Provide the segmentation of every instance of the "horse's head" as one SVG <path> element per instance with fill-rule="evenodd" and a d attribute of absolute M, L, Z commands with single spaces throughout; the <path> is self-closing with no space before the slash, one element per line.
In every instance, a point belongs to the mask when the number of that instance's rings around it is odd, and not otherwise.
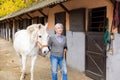
<path fill-rule="evenodd" d="M 48 44 L 49 36 L 47 32 L 47 28 L 48 24 L 45 25 L 45 26 L 41 24 L 33 24 L 34 27 L 29 28 L 30 31 L 33 31 L 32 34 L 33 38 L 32 36 L 32 39 L 35 39 L 33 40 L 37 42 L 37 46 L 38 44 L 41 49 L 42 53 L 42 55 L 47 55 L 48 51 L 49 53 Z M 32 30 L 30 30 L 30 29 L 31 29 Z"/>
<path fill-rule="evenodd" d="M 42 27 L 41 28 L 39 27 L 38 31 L 38 35 L 37 40 L 38 38 L 38 44 L 41 48 L 43 56 L 44 55 L 45 55 L 49 52 L 48 45 L 49 36 L 47 32 L 47 28 L 48 24 L 47 24 L 44 26 L 40 24 L 38 24 Z"/>

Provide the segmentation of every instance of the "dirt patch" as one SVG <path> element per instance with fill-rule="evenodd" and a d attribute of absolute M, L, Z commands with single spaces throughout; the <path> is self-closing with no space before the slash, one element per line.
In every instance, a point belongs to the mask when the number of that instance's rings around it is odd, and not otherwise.
<path fill-rule="evenodd" d="M 0 38 L 0 80 L 19 80 L 20 76 L 21 66 L 19 58 L 15 52 L 13 47 L 12 43 Z M 34 74 L 35 80 L 51 80 L 51 76 L 50 67 L 49 54 L 48 56 L 44 58 L 45 57 L 38 56 L 38 57 L 35 64 L 35 69 Z M 84 75 L 84 74 L 74 70 L 70 68 L 68 68 L 68 76 L 69 80 L 93 80 L 89 78 Z M 29 57 L 27 60 L 27 62 L 26 75 L 25 80 L 30 80 L 30 61 L 31 61 Z M 58 73 L 59 79 L 60 80 L 60 72 Z"/>

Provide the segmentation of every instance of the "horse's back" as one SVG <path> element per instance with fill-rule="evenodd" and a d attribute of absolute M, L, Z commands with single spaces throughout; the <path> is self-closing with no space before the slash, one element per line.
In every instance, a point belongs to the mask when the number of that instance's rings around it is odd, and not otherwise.
<path fill-rule="evenodd" d="M 29 35 L 27 31 L 28 30 L 21 30 L 17 32 L 16 31 L 14 41 L 13 45 L 16 51 L 16 52 L 21 53 L 19 52 L 24 52 L 28 50 L 29 50 L 29 40 L 30 42 L 29 38 L 30 40 Z"/>

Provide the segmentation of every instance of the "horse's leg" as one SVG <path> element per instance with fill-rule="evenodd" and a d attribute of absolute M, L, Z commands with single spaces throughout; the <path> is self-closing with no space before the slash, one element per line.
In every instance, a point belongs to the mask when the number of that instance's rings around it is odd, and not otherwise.
<path fill-rule="evenodd" d="M 32 61 L 31 59 L 31 80 L 34 80 L 34 67 L 37 56 L 38 55 L 35 55 L 31 57 Z"/>
<path fill-rule="evenodd" d="M 25 78 L 25 74 L 26 62 L 27 56 L 23 55 L 21 56 L 22 68 L 21 73 L 22 71 L 21 75 L 20 80 L 23 80 Z"/>

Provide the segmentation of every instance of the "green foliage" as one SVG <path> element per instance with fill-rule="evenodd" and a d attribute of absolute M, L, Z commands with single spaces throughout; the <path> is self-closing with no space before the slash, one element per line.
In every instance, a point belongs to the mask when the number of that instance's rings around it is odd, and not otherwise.
<path fill-rule="evenodd" d="M 5 0 L 0 0 L 0 6 L 4 1 Z"/>
<path fill-rule="evenodd" d="M 0 0 L 0 17 L 2 17 L 13 12 L 21 9 L 32 4 L 33 2 L 33 0 L 28 0 L 28 3 L 25 3 L 24 0 Z"/>

